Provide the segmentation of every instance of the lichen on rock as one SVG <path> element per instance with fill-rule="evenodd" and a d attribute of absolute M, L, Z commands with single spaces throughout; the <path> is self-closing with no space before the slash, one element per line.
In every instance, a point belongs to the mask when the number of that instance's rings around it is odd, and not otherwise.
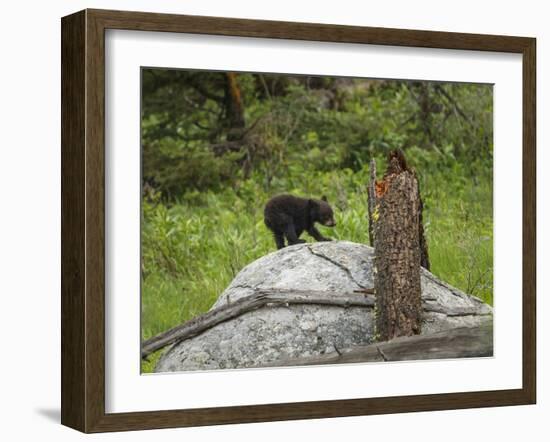
<path fill-rule="evenodd" d="M 300 305 L 266 306 L 217 325 L 194 337 L 175 344 L 165 351 L 156 366 L 156 372 L 245 368 L 276 364 L 276 360 L 320 355 L 359 345 L 371 344 L 374 339 L 374 313 L 372 307 L 347 307 L 327 305 Z M 290 246 L 264 256 L 243 268 L 211 308 L 215 308 L 250 295 L 260 290 L 311 290 L 342 294 L 373 287 L 373 249 L 366 245 L 343 241 L 330 241 Z M 424 312 L 422 334 L 432 333 L 453 328 L 478 325 L 492 313 L 492 308 L 478 299 L 468 295 L 440 280 L 422 268 L 421 283 Z"/>

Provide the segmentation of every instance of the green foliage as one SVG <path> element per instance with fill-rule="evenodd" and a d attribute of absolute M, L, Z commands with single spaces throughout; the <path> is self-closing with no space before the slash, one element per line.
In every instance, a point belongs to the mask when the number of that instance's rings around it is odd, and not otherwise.
<path fill-rule="evenodd" d="M 233 188 L 227 188 L 219 192 L 210 191 L 197 194 L 171 205 L 149 198 L 143 203 L 142 254 L 142 332 L 144 340 L 208 310 L 239 270 L 252 261 L 276 249 L 270 232 L 263 224 L 263 204 L 272 194 L 264 190 L 259 177 L 252 177 Z M 493 260 L 492 209 L 492 179 L 489 173 L 479 174 L 475 182 L 459 168 L 446 169 L 437 161 L 431 160 L 430 164 L 438 164 L 433 170 L 425 170 L 419 174 L 425 207 L 424 219 L 433 273 L 451 284 L 492 304 L 492 264 Z M 319 196 L 325 193 L 335 209 L 336 227 L 332 229 L 320 226 L 322 233 L 328 237 L 368 244 L 367 209 L 365 185 L 368 181 L 368 167 L 356 172 L 347 169 L 339 171 L 308 173 L 302 172 L 288 179 L 289 187 L 277 189 L 272 193 L 285 190 L 302 195 Z M 150 362 L 144 364 L 143 371 L 149 371 L 155 365 Z"/>
<path fill-rule="evenodd" d="M 272 183 L 295 174 L 296 167 L 312 171 L 328 171 L 344 168 L 359 171 L 373 156 L 384 156 L 391 149 L 399 148 L 407 151 L 412 148 L 421 153 L 436 151 L 447 161 L 492 168 L 492 85 L 486 85 L 419 82 L 266 75 L 241 73 L 237 75 L 245 128 L 231 128 L 231 115 L 225 73 L 151 69 L 144 69 L 143 75 L 142 143 L 144 181 L 162 193 L 164 199 L 175 200 L 190 189 L 217 190 L 226 185 L 234 185 L 237 180 L 249 178 L 252 172 L 261 172 L 264 188 L 269 189 Z M 467 166 L 467 173 L 475 170 Z"/>
<path fill-rule="evenodd" d="M 424 205 L 424 222 L 433 274 L 455 286 L 493 304 L 492 142 L 492 88 L 487 85 L 446 84 L 242 74 L 237 74 L 247 127 L 236 132 L 229 122 L 224 74 L 161 70 L 143 70 L 142 142 L 144 188 L 142 210 L 142 336 L 144 340 L 207 311 L 243 266 L 276 249 L 273 238 L 263 222 L 263 206 L 270 197 L 281 192 L 314 197 L 326 195 L 335 210 L 336 228 L 319 227 L 324 236 L 368 244 L 366 187 L 369 180 L 368 162 L 374 157 L 379 171 L 384 171 L 387 151 L 402 147 L 409 163 L 418 173 Z M 144 372 L 150 372 L 159 356 L 158 352 L 141 365 Z"/>

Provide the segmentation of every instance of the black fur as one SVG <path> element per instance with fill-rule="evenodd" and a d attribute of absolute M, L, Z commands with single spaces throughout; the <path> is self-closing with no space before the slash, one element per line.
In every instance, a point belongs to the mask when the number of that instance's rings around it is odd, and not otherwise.
<path fill-rule="evenodd" d="M 319 231 L 315 228 L 315 221 L 330 227 L 335 227 L 334 217 L 332 209 L 324 196 L 319 200 L 302 198 L 284 194 L 273 197 L 267 203 L 264 210 L 264 221 L 267 227 L 273 232 L 277 248 L 280 249 L 285 247 L 285 237 L 289 245 L 303 243 L 306 241 L 298 238 L 305 231 L 307 232 L 318 241 L 329 241 L 332 239 L 323 237 Z"/>

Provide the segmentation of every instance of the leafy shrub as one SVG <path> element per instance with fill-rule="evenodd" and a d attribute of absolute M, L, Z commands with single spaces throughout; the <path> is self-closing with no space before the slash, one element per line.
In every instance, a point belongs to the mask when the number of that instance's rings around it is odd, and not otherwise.
<path fill-rule="evenodd" d="M 242 267 L 275 249 L 273 238 L 263 222 L 263 205 L 274 194 L 287 193 L 318 198 L 325 194 L 335 209 L 336 229 L 319 228 L 325 236 L 368 244 L 366 187 L 369 180 L 369 162 L 374 159 L 380 172 L 384 169 L 388 150 L 403 148 L 409 163 L 417 172 L 424 204 L 424 221 L 433 273 L 453 285 L 492 304 L 493 299 L 492 142 L 492 87 L 488 85 L 419 83 L 414 82 L 253 74 L 237 74 L 242 115 L 232 115 L 225 73 L 149 69 L 143 70 L 142 146 L 143 203 L 142 208 L 142 337 L 148 338 L 208 310 Z M 150 372 L 157 354 L 141 367 Z M 245 121 L 244 127 L 235 127 L 234 120 Z"/>

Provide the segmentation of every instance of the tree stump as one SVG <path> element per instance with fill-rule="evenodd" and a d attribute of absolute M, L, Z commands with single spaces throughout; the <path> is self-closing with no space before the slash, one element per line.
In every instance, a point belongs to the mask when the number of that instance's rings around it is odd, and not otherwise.
<path fill-rule="evenodd" d="M 374 226 L 379 215 L 377 208 L 378 201 L 377 203 L 376 191 L 377 181 L 376 163 L 374 159 L 372 159 L 369 166 L 370 178 L 369 184 L 367 190 L 368 201 L 369 241 L 371 247 L 375 247 L 375 243 Z M 425 235 L 423 220 L 423 204 L 418 177 L 414 171 L 411 171 L 415 176 L 418 188 L 419 216 L 419 242 L 421 257 L 421 266 L 430 271 L 430 264 L 427 241 Z M 389 156 L 398 155 L 402 158 L 400 160 L 405 169 L 409 170 L 406 164 L 404 156 L 401 152 L 397 155 L 396 151 L 392 151 Z"/>
<path fill-rule="evenodd" d="M 390 162 L 383 180 L 376 182 L 376 207 L 377 217 L 374 224 L 375 256 L 375 269 L 376 319 L 377 332 L 380 340 L 387 340 L 400 336 L 410 336 L 420 333 L 422 308 L 421 299 L 420 270 L 421 260 L 420 237 L 420 201 L 418 184 L 415 173 L 408 169 L 401 152 L 390 154 Z"/>

